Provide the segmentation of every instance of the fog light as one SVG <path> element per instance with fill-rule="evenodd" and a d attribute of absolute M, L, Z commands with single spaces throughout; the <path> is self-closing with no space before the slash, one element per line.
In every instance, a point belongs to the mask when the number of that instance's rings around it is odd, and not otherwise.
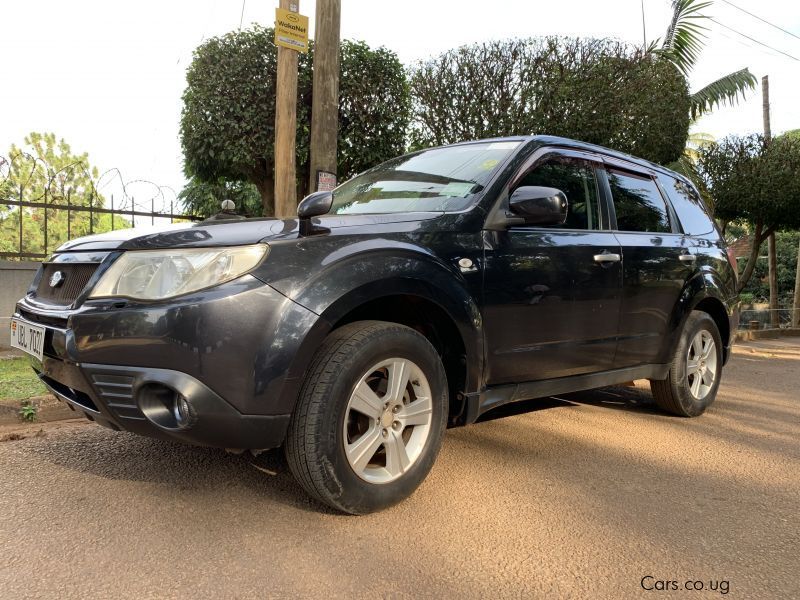
<path fill-rule="evenodd" d="M 137 402 L 142 412 L 147 419 L 159 427 L 169 430 L 179 429 L 183 430 L 188 429 L 195 425 L 198 416 L 194 406 L 179 392 L 173 388 L 158 382 L 150 382 L 141 386 L 136 393 Z"/>
<path fill-rule="evenodd" d="M 190 425 L 192 418 L 192 413 L 191 408 L 186 398 L 180 394 L 176 393 L 175 396 L 173 406 L 173 415 L 178 426 L 183 427 Z"/>

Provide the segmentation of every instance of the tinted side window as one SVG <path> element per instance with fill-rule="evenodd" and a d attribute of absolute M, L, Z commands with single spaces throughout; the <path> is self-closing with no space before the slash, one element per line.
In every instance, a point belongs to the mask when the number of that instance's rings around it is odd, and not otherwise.
<path fill-rule="evenodd" d="M 648 232 L 660 232 L 667 233 L 671 231 L 666 205 L 653 179 L 614 170 L 608 170 L 608 177 L 617 219 L 617 229 L 621 231 Z"/>
<path fill-rule="evenodd" d="M 710 218 L 702 200 L 694 188 L 676 178 L 659 173 L 658 178 L 669 199 L 682 226 L 684 233 L 688 235 L 701 235 L 711 233 L 714 229 L 714 225 Z"/>
<path fill-rule="evenodd" d="M 567 221 L 560 227 L 566 229 L 578 229 L 597 230 L 601 228 L 600 209 L 598 198 L 598 192 L 594 168 L 589 164 L 575 159 L 551 159 L 544 163 L 537 166 L 522 179 L 517 186 L 544 186 L 558 189 L 566 195 L 569 204 Z"/>

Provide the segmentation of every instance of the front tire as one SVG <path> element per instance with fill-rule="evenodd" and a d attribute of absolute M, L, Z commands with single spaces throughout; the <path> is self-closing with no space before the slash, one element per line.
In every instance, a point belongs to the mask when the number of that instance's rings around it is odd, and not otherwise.
<path fill-rule="evenodd" d="M 678 416 L 691 417 L 699 416 L 714 402 L 721 379 L 723 363 L 721 336 L 714 320 L 705 312 L 693 311 L 687 319 L 672 360 L 668 377 L 663 380 L 650 380 L 651 389 L 656 403 L 661 409 Z"/>
<path fill-rule="evenodd" d="M 448 412 L 447 384 L 444 369 L 436 351 L 426 338 L 414 330 L 398 324 L 375 321 L 359 321 L 336 329 L 324 341 L 307 372 L 287 434 L 285 452 L 291 472 L 309 494 L 323 503 L 350 514 L 363 514 L 386 508 L 408 497 L 420 484 L 430 470 L 440 448 Z"/>

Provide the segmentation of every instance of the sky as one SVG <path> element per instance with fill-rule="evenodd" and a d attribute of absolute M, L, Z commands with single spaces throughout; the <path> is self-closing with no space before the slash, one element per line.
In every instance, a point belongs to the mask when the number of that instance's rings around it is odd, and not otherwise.
<path fill-rule="evenodd" d="M 88 152 L 91 162 L 102 171 L 117 168 L 125 181 L 147 180 L 162 186 L 163 207 L 184 184 L 179 125 L 186 71 L 194 49 L 204 40 L 255 23 L 271 26 L 278 0 L 149 0 L 101 2 L 94 0 L 0 0 L 0 155 L 6 155 L 12 143 L 19 145 L 30 131 L 49 131 L 66 140 L 75 152 Z M 467 0 L 342 0 L 342 37 L 392 49 L 406 65 L 464 44 L 485 40 L 550 35 L 613 38 L 642 44 L 642 0 L 561 0 L 557 2 L 506 0 L 501 3 Z M 689 82 L 693 91 L 725 74 L 748 66 L 757 77 L 769 74 L 773 135 L 800 126 L 800 40 L 759 21 L 721 0 L 717 0 L 707 12 L 723 25 L 710 23 L 708 44 Z M 734 108 L 721 108 L 698 122 L 693 130 L 719 137 L 762 131 L 761 90 Z M 800 37 L 800 3 L 796 0 L 730 0 L 734 4 Z M 671 13 L 669 0 L 643 0 L 645 32 L 648 42 L 664 35 Z M 137 204 L 155 193 L 148 183 L 131 183 L 128 192 L 137 196 Z M 312 39 L 315 1 L 299 0 L 301 13 L 310 17 Z M 793 59 L 730 31 L 736 30 L 796 58 Z M 110 178 L 105 193 L 113 192 L 119 181 Z"/>

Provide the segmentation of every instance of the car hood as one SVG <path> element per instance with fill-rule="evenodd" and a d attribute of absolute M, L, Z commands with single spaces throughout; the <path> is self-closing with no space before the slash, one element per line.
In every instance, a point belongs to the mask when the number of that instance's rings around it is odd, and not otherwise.
<path fill-rule="evenodd" d="M 297 219 L 260 219 L 206 221 L 155 227 L 141 227 L 114 231 L 83 237 L 67 242 L 58 248 L 57 252 L 93 250 L 114 250 L 155 249 L 185 247 L 212 247 L 249 244 L 272 240 L 297 238 L 299 234 L 299 224 Z M 357 215 L 325 215 L 312 220 L 315 226 L 335 232 L 344 230 L 348 233 L 363 233 L 374 232 L 378 228 L 384 231 L 393 224 L 426 221 L 441 216 L 441 212 L 419 212 L 411 213 Z"/>

